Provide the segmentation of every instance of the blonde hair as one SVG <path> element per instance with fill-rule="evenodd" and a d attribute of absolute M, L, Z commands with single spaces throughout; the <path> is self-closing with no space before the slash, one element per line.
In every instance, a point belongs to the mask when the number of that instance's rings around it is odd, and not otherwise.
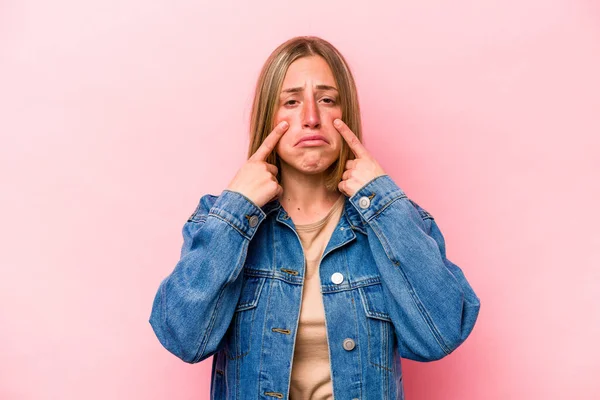
<path fill-rule="evenodd" d="M 251 114 L 250 125 L 250 140 L 248 152 L 248 158 L 255 153 L 269 133 L 274 129 L 274 117 L 277 110 L 281 88 L 288 68 L 297 59 L 309 56 L 320 56 L 325 60 L 331 69 L 336 82 L 339 93 L 339 102 L 342 113 L 342 119 L 357 137 L 362 142 L 360 110 L 355 82 L 349 66 L 340 52 L 326 40 L 313 36 L 299 36 L 288 40 L 280 45 L 273 51 L 264 64 L 257 81 Z M 336 190 L 345 169 L 346 161 L 356 158 L 346 143 L 343 139 L 339 157 L 328 170 L 325 184 L 327 189 L 331 191 Z M 281 182 L 281 168 L 279 156 L 274 150 L 265 161 L 278 167 L 277 181 Z"/>

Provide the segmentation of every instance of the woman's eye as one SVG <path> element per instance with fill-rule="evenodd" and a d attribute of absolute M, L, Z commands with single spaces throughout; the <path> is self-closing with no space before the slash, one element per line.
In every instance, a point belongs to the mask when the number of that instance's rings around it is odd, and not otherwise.
<path fill-rule="evenodd" d="M 330 104 L 334 104 L 335 102 L 335 100 L 328 98 L 324 98 L 322 99 L 325 103 Z"/>
<path fill-rule="evenodd" d="M 286 105 L 292 105 L 289 103 L 296 102 L 296 100 L 295 100 L 289 100 L 283 104 Z"/>

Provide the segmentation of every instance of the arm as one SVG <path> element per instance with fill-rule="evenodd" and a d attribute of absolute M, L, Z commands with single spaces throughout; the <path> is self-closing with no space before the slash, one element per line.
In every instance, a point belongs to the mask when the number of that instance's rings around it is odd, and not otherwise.
<path fill-rule="evenodd" d="M 183 242 L 180 259 L 171 274 L 162 281 L 155 296 L 149 321 L 159 341 L 167 350 L 188 363 L 196 363 L 209 357 L 221 348 L 221 341 L 230 324 L 241 292 L 242 278 L 240 274 L 244 264 L 249 243 L 265 216 L 264 212 L 254 203 L 238 192 L 224 190 L 220 196 L 203 195 L 195 211 L 182 228 Z M 256 224 L 250 224 L 250 216 L 257 216 Z"/>
<path fill-rule="evenodd" d="M 402 357 L 419 361 L 430 361 L 439 359 L 449 354 L 465 340 L 474 327 L 480 308 L 480 302 L 460 268 L 446 258 L 445 243 L 441 232 L 431 215 L 407 197 L 388 175 L 382 175 L 371 180 L 357 191 L 350 200 L 367 223 L 368 240 L 381 276 L 387 307 L 395 328 Z M 363 209 L 359 199 L 372 196 L 368 206 Z"/>

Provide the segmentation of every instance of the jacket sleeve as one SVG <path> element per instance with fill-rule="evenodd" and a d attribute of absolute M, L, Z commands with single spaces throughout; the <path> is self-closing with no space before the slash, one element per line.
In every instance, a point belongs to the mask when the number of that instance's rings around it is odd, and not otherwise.
<path fill-rule="evenodd" d="M 182 228 L 183 242 L 180 258 L 174 269 L 160 284 L 155 296 L 149 321 L 160 343 L 169 351 L 186 362 L 195 363 L 210 357 L 222 347 L 222 340 L 231 322 L 241 291 L 242 278 L 241 274 L 247 253 L 248 245 L 265 216 L 264 212 L 253 202 L 238 192 L 224 190 L 219 197 L 208 194 L 202 197 L 196 209 Z"/>
<path fill-rule="evenodd" d="M 473 329 L 480 309 L 480 301 L 459 267 L 447 259 L 444 238 L 433 217 L 405 195 L 388 174 L 373 179 L 358 190 L 350 200 L 366 222 L 368 242 L 374 256 L 381 278 L 386 304 L 395 329 L 401 357 L 419 361 L 433 361 L 448 355 L 464 341 Z"/>

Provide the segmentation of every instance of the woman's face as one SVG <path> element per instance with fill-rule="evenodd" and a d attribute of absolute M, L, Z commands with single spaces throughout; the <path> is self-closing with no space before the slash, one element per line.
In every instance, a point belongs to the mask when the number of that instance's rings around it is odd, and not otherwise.
<path fill-rule="evenodd" d="M 289 123 L 289 128 L 281 138 L 275 149 L 282 161 L 298 171 L 308 174 L 314 174 L 323 172 L 337 160 L 341 147 L 343 139 L 333 125 L 334 119 L 342 117 L 337 88 L 334 77 L 329 66 L 321 56 L 311 56 L 298 59 L 289 66 L 285 76 L 277 110 L 275 114 L 275 125 L 284 120 Z M 320 136 L 320 140 L 301 141 L 309 136 Z"/>

